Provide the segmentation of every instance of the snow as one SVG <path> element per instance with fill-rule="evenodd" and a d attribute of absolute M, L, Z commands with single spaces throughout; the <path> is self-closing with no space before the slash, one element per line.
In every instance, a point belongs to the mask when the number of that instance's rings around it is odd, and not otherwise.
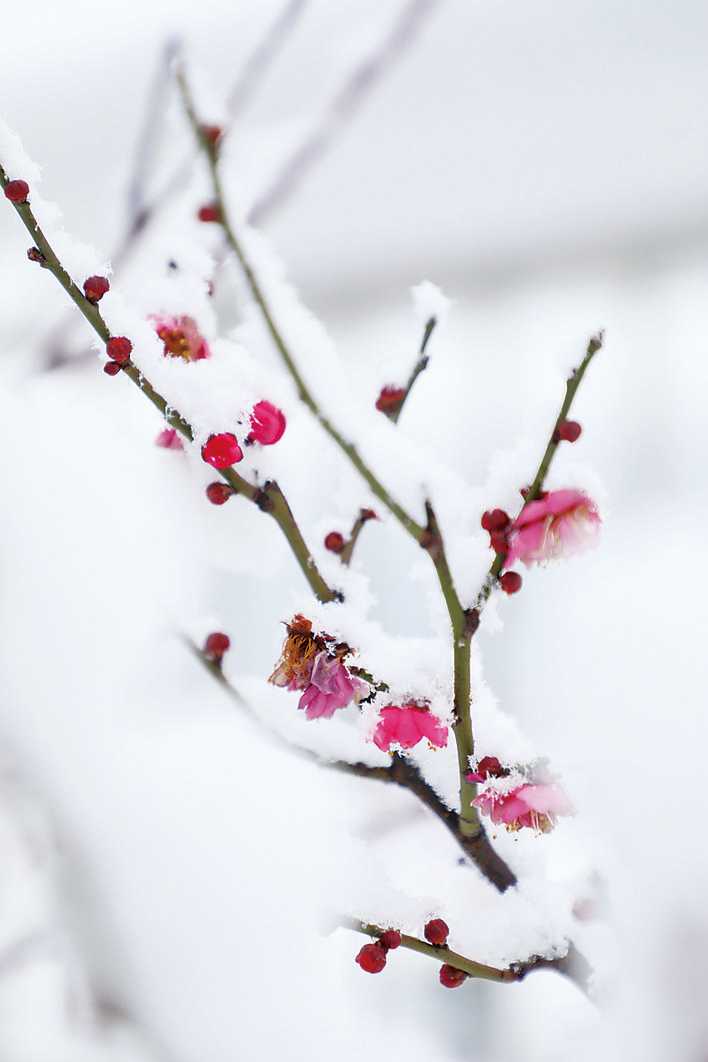
<path fill-rule="evenodd" d="M 52 278 L 25 261 L 26 236 L 9 209 L 0 211 L 3 316 L 1 454 L 6 505 L 0 536 L 4 755 L 23 783 L 3 775 L 0 850 L 0 1053 L 12 1062 L 293 1056 L 508 1061 L 598 1057 L 662 1061 L 673 1054 L 699 1058 L 708 1036 L 696 986 L 704 982 L 706 861 L 699 834 L 706 807 L 699 753 L 703 736 L 706 248 L 637 261 L 583 259 L 582 271 L 553 270 L 542 255 L 594 226 L 612 186 L 612 154 L 550 184 L 554 224 L 533 212 L 543 199 L 539 167 L 509 141 L 514 167 L 490 160 L 489 135 L 475 138 L 475 164 L 485 193 L 450 163 L 470 127 L 443 120 L 436 98 L 456 64 L 450 58 L 424 79 L 426 109 L 420 113 L 420 59 L 403 68 L 386 103 L 401 120 L 374 106 L 353 133 L 335 170 L 325 168 L 273 234 L 294 252 L 291 284 L 272 247 L 282 242 L 237 226 L 309 385 L 384 482 L 419 521 L 431 497 L 463 602 L 477 592 L 492 557 L 478 517 L 491 505 L 518 509 L 559 407 L 568 370 L 580 361 L 590 333 L 607 327 L 605 348 L 595 358 L 573 411 L 585 430 L 575 447 L 562 447 L 548 486 L 582 486 L 598 501 L 605 522 L 599 551 L 524 575 L 524 593 L 491 600 L 473 649 L 473 715 L 478 753 L 524 764 L 546 755 L 579 812 L 542 838 L 499 830 L 493 841 L 521 883 L 500 897 L 469 865 L 433 816 L 402 790 L 342 774 L 297 755 L 281 739 L 325 760 L 389 761 L 369 740 L 376 710 L 348 708 L 329 721 L 307 722 L 294 694 L 267 686 L 288 619 L 299 610 L 357 648 L 355 660 L 391 685 L 391 700 L 428 697 L 433 711 L 449 721 L 451 662 L 448 623 L 428 558 L 390 517 L 299 402 L 231 260 L 217 270 L 215 296 L 206 294 L 222 250 L 218 229 L 197 224 L 194 209 L 209 192 L 197 167 L 100 306 L 111 328 L 134 339 L 137 364 L 195 426 L 197 442 L 186 455 L 160 451 L 152 445 L 160 417 L 126 380 L 108 381 L 95 359 L 58 374 L 36 374 L 36 340 L 64 310 Z M 32 202 L 77 278 L 105 271 L 120 179 L 114 152 L 125 145 L 61 147 L 78 164 L 60 176 L 55 142 L 37 117 L 27 143 L 49 157 L 43 188 L 63 204 L 68 222 L 36 190 L 39 173 L 4 127 L 0 157 L 33 185 Z M 531 975 L 521 986 L 469 985 L 445 994 L 437 985 L 435 963 L 399 949 L 380 978 L 363 977 L 352 960 L 364 938 L 336 926 L 344 914 L 420 931 L 432 914 L 452 927 L 451 943 L 477 960 L 503 964 L 531 954 L 559 955 L 572 937 L 595 966 L 599 1012 L 572 985 L 547 972 Z M 278 403 L 289 419 L 277 447 L 249 449 L 238 471 L 260 480 L 276 475 L 324 575 L 345 593 L 345 603 L 320 605 L 313 599 L 274 523 L 237 497 L 221 508 L 207 505 L 202 490 L 214 473 L 199 458 L 199 442 L 214 430 L 244 429 L 248 408 L 261 397 Z M 489 77 L 484 41 L 504 40 L 504 63 L 521 61 L 527 72 L 539 31 L 564 42 L 554 68 L 577 69 L 576 17 L 584 49 L 604 41 L 608 7 L 574 4 L 552 18 L 440 6 L 439 39 L 475 51 L 464 71 Z M 248 125 L 224 145 L 229 194 L 237 217 L 247 216 L 260 162 L 249 158 L 244 180 L 240 167 L 258 145 L 284 149 L 309 123 L 297 112 L 308 82 L 325 92 L 346 57 L 375 35 L 374 21 L 342 35 L 341 22 L 322 6 L 311 16 L 333 32 L 316 69 L 287 80 L 281 112 Z M 187 364 L 164 358 L 149 313 L 192 313 L 214 352 L 209 361 Z M 429 363 L 395 428 L 371 407 L 379 386 L 406 379 L 420 341 L 420 326 L 432 311 L 439 318 Z M 693 150 L 684 141 L 669 174 L 642 158 L 646 232 L 657 173 L 670 191 L 661 190 L 661 216 L 675 226 Z M 234 646 L 224 661 L 227 675 L 247 706 L 233 704 L 183 645 L 213 629 L 228 630 Z M 494 68 L 498 112 L 474 119 L 477 134 L 492 126 L 533 135 L 526 98 Z M 204 10 L 195 51 L 207 59 L 198 98 L 213 121 L 219 115 L 221 49 L 204 49 L 217 9 Z M 411 755 L 448 806 L 456 806 L 455 751 L 419 748 Z M 638 75 L 633 37 L 603 50 L 591 83 L 607 120 L 619 62 L 628 54 Z M 361 505 L 374 507 L 348 571 L 322 545 L 327 530 L 348 530 Z M 403 180 L 389 219 L 375 193 L 397 151 L 411 186 Z M 499 280 L 514 252 L 538 243 L 542 262 L 532 276 Z M 613 199 L 604 230 L 637 223 L 622 196 Z M 672 98 L 694 97 L 691 53 Z M 173 102 L 168 133 L 182 155 L 184 125 Z M 325 328 L 299 297 L 299 288 L 330 310 Z M 1 964 L 22 941 L 33 942 L 19 966 Z M 439 131 L 454 125 L 446 156 L 438 156 Z M 531 77 L 528 107 L 551 82 Z M 577 903 L 599 906 L 600 918 L 579 919 Z M 421 275 L 438 276 L 415 287 L 412 313 L 405 289 Z M 379 156 L 366 139 L 383 121 Z M 649 5 L 646 24 L 664 25 L 657 5 Z M 498 272 L 483 276 L 494 242 Z M 544 116 L 563 108 L 543 92 Z M 57 78 L 57 114 L 69 87 Z M 155 12 L 146 12 L 146 35 L 155 33 Z"/>

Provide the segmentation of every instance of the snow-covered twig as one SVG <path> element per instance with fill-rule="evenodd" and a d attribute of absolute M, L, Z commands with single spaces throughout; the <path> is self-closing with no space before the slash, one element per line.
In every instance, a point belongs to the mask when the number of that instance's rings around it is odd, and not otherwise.
<path fill-rule="evenodd" d="M 330 587 L 321 574 L 311 553 L 306 544 L 285 496 L 276 481 L 269 481 L 262 487 L 255 486 L 238 474 L 233 467 L 218 470 L 221 476 L 237 494 L 242 495 L 275 520 L 287 540 L 301 570 L 318 600 L 325 602 L 335 600 L 339 597 L 338 591 Z M 111 333 L 96 304 L 88 299 L 67 272 L 41 229 L 28 201 L 12 203 L 33 240 L 41 265 L 52 273 L 103 342 L 108 343 L 111 338 Z M 130 360 L 119 367 L 161 413 L 167 422 L 189 441 L 193 441 L 194 433 L 190 424 L 176 409 L 172 408 L 134 363 Z M 0 166 L 0 184 L 4 190 L 10 181 L 1 163 Z"/>

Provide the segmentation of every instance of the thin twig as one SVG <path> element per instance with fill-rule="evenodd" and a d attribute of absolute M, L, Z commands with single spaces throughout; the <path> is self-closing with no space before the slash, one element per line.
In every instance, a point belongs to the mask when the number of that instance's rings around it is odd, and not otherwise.
<path fill-rule="evenodd" d="M 587 369 L 596 353 L 602 348 L 604 340 L 603 330 L 590 337 L 583 359 L 566 380 L 564 399 L 551 431 L 547 445 L 533 481 L 525 493 L 522 510 L 542 493 L 545 479 L 560 443 L 557 431 L 559 424 L 567 418 L 573 401 Z M 474 617 L 474 632 L 479 624 L 479 617 L 483 608 L 490 596 L 503 567 L 506 554 L 502 552 L 496 554 L 471 612 Z"/>
<path fill-rule="evenodd" d="M 305 542 L 286 499 L 277 483 L 270 481 L 261 488 L 250 483 L 231 467 L 218 472 L 232 488 L 274 519 L 286 538 L 301 570 L 312 590 L 319 600 L 325 602 L 339 599 L 341 595 L 327 584 L 320 572 Z M 12 204 L 43 258 L 43 265 L 61 285 L 104 344 L 112 337 L 97 305 L 89 301 L 65 269 L 38 223 L 29 202 Z M 165 400 L 133 362 L 129 360 L 121 369 L 160 412 L 167 422 L 190 442 L 194 440 L 194 432 L 188 421 Z M 6 172 L 0 163 L 0 184 L 4 190 L 9 181 Z"/>
<path fill-rule="evenodd" d="M 399 403 L 389 410 L 383 410 L 392 422 L 397 423 L 403 408 L 418 377 L 427 367 L 429 362 L 429 356 L 426 352 L 427 345 L 437 322 L 436 316 L 431 316 L 426 323 L 416 362 L 412 370 L 402 396 Z"/>
<path fill-rule="evenodd" d="M 372 510 L 362 508 L 353 525 L 349 536 L 339 553 L 339 558 L 342 564 L 348 567 L 351 561 L 354 549 L 358 540 L 360 534 L 365 524 L 373 520 L 377 519 Z"/>
<path fill-rule="evenodd" d="M 307 0 L 288 0 L 274 21 L 268 28 L 245 63 L 227 98 L 227 105 L 231 125 L 244 109 L 276 57 L 293 31 L 305 8 Z"/>
<path fill-rule="evenodd" d="M 571 977 L 580 989 L 587 994 L 589 990 L 589 981 L 570 973 L 571 968 L 579 964 L 579 955 L 571 944 L 566 955 L 558 959 L 550 959 L 538 956 L 534 956 L 505 968 L 494 967 L 480 963 L 450 949 L 447 945 L 436 946 L 411 935 L 401 933 L 400 946 L 431 958 L 462 971 L 469 977 L 501 983 L 513 983 L 521 981 L 530 973 L 540 969 L 550 969 Z M 347 918 L 342 920 L 342 926 L 378 940 L 385 931 L 385 928 L 371 923 L 365 923 L 355 919 Z"/>

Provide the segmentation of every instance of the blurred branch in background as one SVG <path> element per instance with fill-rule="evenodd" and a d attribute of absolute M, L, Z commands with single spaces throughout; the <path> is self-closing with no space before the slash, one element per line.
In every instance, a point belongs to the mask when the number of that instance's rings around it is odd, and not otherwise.
<path fill-rule="evenodd" d="M 257 199 L 248 216 L 249 223 L 262 225 L 295 193 L 307 174 L 331 149 L 368 98 L 413 42 L 427 17 L 442 0 L 409 0 L 387 34 L 345 79 L 326 112 L 304 140 L 285 161 L 262 196 Z M 245 63 L 227 98 L 230 124 L 242 114 L 263 82 L 266 74 L 292 35 L 305 9 L 307 0 L 288 0 L 280 14 L 267 30 Z M 192 151 L 150 199 L 139 192 L 140 214 L 131 213 L 125 234 L 110 257 L 114 275 L 118 274 L 134 250 L 140 238 L 155 220 L 162 208 L 180 189 L 189 175 L 197 153 Z M 71 327 L 71 320 L 67 317 L 59 322 L 42 345 L 45 349 L 43 371 L 49 371 L 92 355 L 88 350 L 74 351 L 66 334 Z M 135 176 L 131 179 L 132 201 L 136 201 L 135 186 L 140 174 L 145 172 L 142 161 L 144 131 L 136 155 Z M 173 62 L 178 45 L 172 40 L 167 43 L 159 69 L 164 72 L 165 61 Z M 156 90 L 152 87 L 149 100 L 154 102 Z M 142 130 L 149 129 L 150 121 L 147 117 Z M 155 104 L 148 102 L 148 112 L 152 111 Z"/>
<path fill-rule="evenodd" d="M 156 134 L 164 114 L 164 104 L 173 87 L 170 69 L 181 47 L 179 38 L 170 38 L 166 43 L 148 94 L 145 116 L 136 149 L 132 175 L 128 184 L 128 222 L 124 233 L 111 255 L 112 272 L 117 275 L 135 249 L 140 238 L 160 213 L 165 204 L 180 190 L 191 171 L 197 152 L 190 152 L 150 198 L 145 192 L 157 140 Z M 288 0 L 280 14 L 268 28 L 246 61 L 228 97 L 228 112 L 232 122 L 245 108 L 262 83 L 266 74 L 289 38 L 305 8 L 307 0 Z M 43 344 L 46 350 L 44 369 L 49 371 L 92 355 L 87 349 L 74 354 L 67 334 L 72 326 L 73 316 L 59 320 Z"/>
<path fill-rule="evenodd" d="M 248 217 L 249 224 L 261 225 L 285 204 L 309 171 L 325 153 L 355 115 L 370 94 L 414 40 L 425 19 L 441 0 L 411 0 L 404 7 L 389 32 L 373 52 L 355 67 L 336 95 L 319 123 L 285 163 L 269 187 L 251 208 Z"/>

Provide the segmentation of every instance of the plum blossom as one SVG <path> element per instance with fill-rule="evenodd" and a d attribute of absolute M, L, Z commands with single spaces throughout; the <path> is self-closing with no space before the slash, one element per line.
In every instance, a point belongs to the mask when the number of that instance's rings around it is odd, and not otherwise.
<path fill-rule="evenodd" d="M 284 433 L 286 426 L 286 418 L 282 411 L 267 400 L 262 400 L 255 404 L 250 415 L 251 430 L 248 438 L 248 442 L 257 442 L 263 445 L 271 445 L 278 442 Z"/>
<path fill-rule="evenodd" d="M 325 651 L 321 651 L 314 659 L 309 683 L 299 700 L 298 709 L 304 709 L 308 719 L 323 718 L 331 718 L 335 711 L 348 705 L 353 701 L 357 702 L 369 692 L 366 684 L 350 674 L 339 656 L 332 657 Z"/>
<path fill-rule="evenodd" d="M 482 813 L 489 815 L 493 823 L 505 825 L 507 831 L 516 831 L 526 826 L 542 833 L 549 832 L 555 824 L 557 816 L 573 814 L 573 808 L 567 796 L 559 785 L 552 783 L 524 783 L 502 793 L 493 787 L 488 788 L 472 801 L 473 806 L 479 808 Z"/>
<path fill-rule="evenodd" d="M 150 319 L 158 335 L 164 344 L 163 350 L 164 356 L 180 357 L 188 361 L 202 360 L 210 357 L 210 350 L 206 340 L 199 331 L 196 321 L 191 316 L 185 315 L 172 316 L 168 315 L 152 315 Z"/>
<path fill-rule="evenodd" d="M 347 645 L 332 645 L 334 639 L 326 635 L 313 633 L 311 621 L 298 614 L 287 626 L 287 633 L 279 661 L 268 681 L 275 685 L 292 691 L 299 690 L 303 691 L 298 707 L 304 710 L 308 719 L 329 718 L 339 709 L 345 707 L 353 701 L 358 702 L 369 693 L 368 685 L 351 674 L 344 663 L 344 658 L 350 650 Z"/>
<path fill-rule="evenodd" d="M 427 739 L 431 746 L 442 748 L 447 745 L 448 729 L 427 707 L 410 702 L 401 706 L 391 705 L 382 709 L 379 716 L 379 721 L 373 733 L 372 740 L 381 751 L 390 752 L 392 744 L 404 749 L 410 749 L 419 743 L 423 738 Z"/>
<path fill-rule="evenodd" d="M 578 489 L 563 489 L 548 493 L 542 498 L 528 503 L 513 522 L 507 534 L 507 548 L 504 567 L 509 569 L 518 559 L 528 566 L 575 553 L 592 544 L 597 535 L 601 521 L 596 505 L 588 495 Z"/>
<path fill-rule="evenodd" d="M 172 450 L 182 451 L 184 447 L 178 432 L 173 428 L 165 428 L 158 433 L 155 439 L 155 446 Z"/>

